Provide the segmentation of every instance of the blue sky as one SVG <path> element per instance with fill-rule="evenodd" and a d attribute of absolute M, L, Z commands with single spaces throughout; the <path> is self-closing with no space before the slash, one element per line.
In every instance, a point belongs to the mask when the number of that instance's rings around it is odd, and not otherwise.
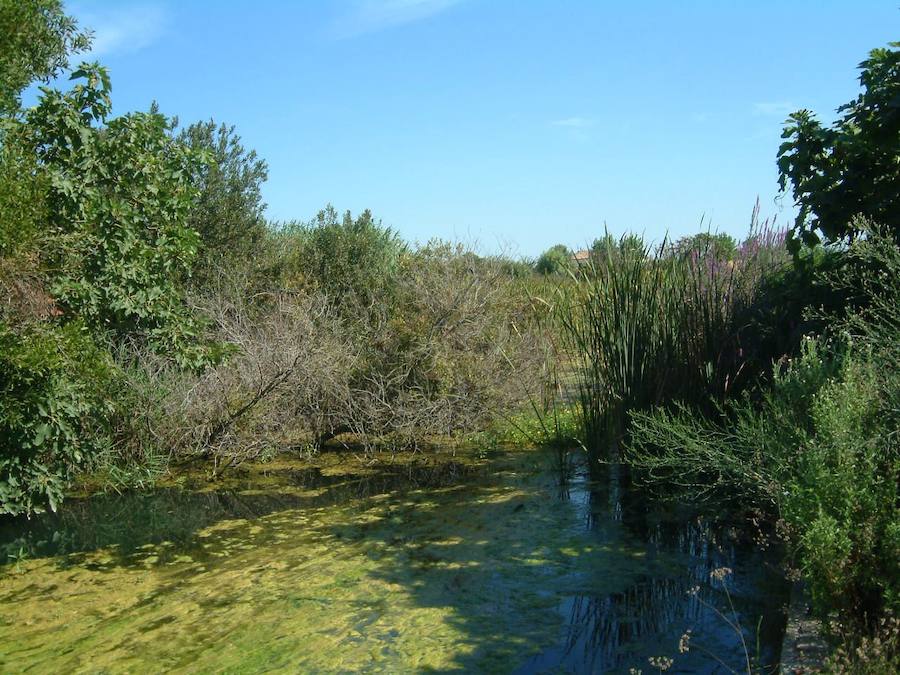
<path fill-rule="evenodd" d="M 836 107 L 858 93 L 857 66 L 870 49 L 897 38 L 900 14 L 895 2 L 688 2 L 433 0 L 258 1 L 105 2 L 81 0 L 67 8 L 96 33 L 93 55 L 111 69 L 115 113 L 147 108 L 153 100 L 183 123 L 209 118 L 235 125 L 244 142 L 268 162 L 271 176 L 263 191 L 270 219 L 307 219 L 328 202 L 355 212 L 367 207 L 413 242 L 438 237 L 477 243 L 482 250 L 533 256 L 555 243 L 579 246 L 604 232 L 639 231 L 652 238 L 692 233 L 704 226 L 743 236 L 757 195 L 764 215 L 788 222 L 794 213 L 789 196 L 778 203 L 775 160 L 782 122 L 789 111 L 806 106 L 830 121 Z"/>

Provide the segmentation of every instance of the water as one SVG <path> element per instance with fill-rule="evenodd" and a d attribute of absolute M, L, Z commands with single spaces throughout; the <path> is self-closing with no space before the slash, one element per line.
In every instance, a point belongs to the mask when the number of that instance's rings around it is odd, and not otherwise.
<path fill-rule="evenodd" d="M 563 487 L 549 455 L 529 451 L 474 461 L 441 453 L 370 466 L 324 455 L 313 466 L 282 463 L 244 470 L 211 489 L 197 480 L 151 492 L 72 499 L 59 514 L 0 523 L 0 595 L 0 672 L 103 672 L 179 670 L 190 672 L 602 672 L 655 671 L 648 658 L 672 657 L 670 672 L 722 672 L 746 670 L 745 653 L 767 665 L 777 662 L 787 590 L 777 568 L 777 552 L 760 550 L 728 525 L 686 510 L 655 504 L 639 491 L 625 489 L 615 470 L 592 484 L 579 468 Z M 709 574 L 721 566 L 731 568 L 726 592 Z M 679 653 L 679 640 L 690 629 L 690 651 Z"/>

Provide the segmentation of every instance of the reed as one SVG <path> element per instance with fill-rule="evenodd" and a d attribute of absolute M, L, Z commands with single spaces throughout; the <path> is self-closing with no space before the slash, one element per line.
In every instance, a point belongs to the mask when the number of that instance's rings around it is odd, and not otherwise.
<path fill-rule="evenodd" d="M 740 340 L 749 312 L 767 268 L 782 264 L 782 258 L 770 252 L 778 238 L 764 227 L 748 239 L 733 260 L 716 259 L 709 251 L 677 252 L 665 242 L 656 248 L 631 235 L 618 241 L 607 236 L 591 258 L 572 273 L 572 282 L 560 287 L 559 320 L 575 377 L 576 397 L 584 442 L 593 459 L 615 459 L 617 445 L 627 433 L 629 412 L 680 402 L 710 409 L 740 388 L 752 374 L 747 372 L 748 358 Z"/>

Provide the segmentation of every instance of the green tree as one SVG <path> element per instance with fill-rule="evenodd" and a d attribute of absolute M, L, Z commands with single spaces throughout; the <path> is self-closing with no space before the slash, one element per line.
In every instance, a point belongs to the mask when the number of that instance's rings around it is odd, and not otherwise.
<path fill-rule="evenodd" d="M 296 245 L 291 253 L 287 271 L 292 285 L 300 284 L 325 293 L 332 305 L 351 315 L 358 310 L 371 308 L 376 300 L 384 304 L 393 295 L 402 258 L 407 249 L 405 244 L 395 232 L 374 218 L 368 208 L 354 219 L 348 210 L 340 217 L 332 205 L 327 205 L 313 221 L 298 228 Z"/>
<path fill-rule="evenodd" d="M 35 80 L 47 81 L 68 67 L 68 55 L 88 49 L 90 45 L 90 34 L 79 30 L 75 20 L 64 13 L 61 0 L 0 0 L 0 115 L 10 114 L 18 109 L 20 92 Z"/>
<path fill-rule="evenodd" d="M 233 263 L 250 259 L 266 234 L 266 224 L 263 216 L 265 205 L 262 200 L 261 187 L 268 175 L 267 165 L 254 151 L 245 149 L 233 126 L 219 125 L 212 120 L 193 124 L 180 132 L 178 139 L 197 154 L 205 153 L 207 161 L 195 164 L 191 182 L 200 192 L 187 220 L 188 226 L 199 234 L 201 241 L 198 258 L 194 271 L 195 280 L 201 283 L 217 268 L 229 267 Z"/>
<path fill-rule="evenodd" d="M 36 155 L 41 170 L 48 178 L 45 262 L 52 272 L 50 291 L 68 318 L 79 317 L 96 332 L 147 342 L 185 365 L 200 366 L 206 359 L 197 339 L 198 326 L 185 307 L 180 280 L 189 275 L 199 242 L 198 234 L 187 225 L 196 192 L 191 180 L 199 160 L 191 150 L 172 137 L 173 122 L 156 112 L 134 113 L 106 121 L 111 107 L 109 76 L 101 66 L 84 64 L 71 78 L 82 81 L 66 93 L 43 87 L 39 104 L 28 112 L 16 131 Z"/>
<path fill-rule="evenodd" d="M 643 257 L 647 249 L 642 236 L 630 233 L 624 235 L 619 239 L 617 239 L 607 231 L 603 237 L 593 240 L 590 251 L 593 264 L 606 264 L 615 256 L 623 254 L 630 254 Z"/>
<path fill-rule="evenodd" d="M 682 255 L 695 253 L 703 258 L 710 257 L 716 260 L 724 261 L 733 260 L 737 254 L 738 244 L 732 236 L 726 233 L 716 233 L 702 232 L 679 239 L 674 246 L 674 251 L 678 254 Z"/>
<path fill-rule="evenodd" d="M 828 243 L 854 237 L 857 233 L 852 226 L 854 216 L 863 215 L 892 228 L 896 240 L 900 238 L 900 94 L 900 43 L 894 42 L 887 48 L 874 49 L 860 65 L 860 82 L 863 90 L 856 99 L 837 109 L 843 115 L 829 128 L 823 127 L 810 110 L 800 110 L 790 116 L 782 134 L 785 140 L 778 151 L 779 184 L 784 192 L 790 182 L 795 203 L 800 209 L 793 232 L 788 245 L 796 255 L 802 242 L 812 247 L 823 240 Z"/>
<path fill-rule="evenodd" d="M 568 247 L 562 244 L 558 244 L 550 248 L 540 255 L 535 264 L 535 270 L 539 273 L 545 275 L 556 274 L 564 272 L 571 267 L 572 252 Z"/>

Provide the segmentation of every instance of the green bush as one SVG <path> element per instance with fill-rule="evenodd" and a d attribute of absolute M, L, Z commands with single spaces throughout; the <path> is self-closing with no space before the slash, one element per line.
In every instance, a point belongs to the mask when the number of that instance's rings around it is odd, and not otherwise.
<path fill-rule="evenodd" d="M 316 218 L 308 224 L 291 226 L 281 233 L 286 245 L 284 272 L 286 286 L 324 293 L 334 307 L 349 317 L 361 311 L 368 312 L 375 303 L 385 304 L 394 295 L 401 262 L 407 250 L 406 245 L 393 230 L 384 226 L 367 210 L 354 219 L 348 210 L 341 218 L 330 204 L 317 214 Z"/>
<path fill-rule="evenodd" d="M 694 496 L 727 493 L 740 500 L 767 510 L 781 519 L 794 555 L 810 586 L 816 607 L 822 614 L 834 609 L 858 625 L 878 619 L 885 611 L 900 611 L 900 512 L 898 508 L 898 478 L 900 474 L 900 366 L 900 250 L 884 230 L 872 229 L 852 244 L 838 273 L 831 277 L 831 287 L 867 297 L 860 309 L 830 318 L 827 337 L 805 338 L 799 358 L 777 363 L 770 386 L 755 397 L 747 396 L 721 406 L 719 418 L 702 416 L 687 406 L 634 413 L 629 460 L 653 483 L 680 486 Z"/>
<path fill-rule="evenodd" d="M 114 375 L 114 368 L 107 353 L 96 346 L 82 324 L 73 322 L 61 327 L 43 324 L 15 330 L 0 321 L 0 513 L 27 514 L 42 511 L 46 505 L 55 510 L 74 472 L 89 465 L 109 443 L 104 421 L 112 408 L 105 395 Z"/>

